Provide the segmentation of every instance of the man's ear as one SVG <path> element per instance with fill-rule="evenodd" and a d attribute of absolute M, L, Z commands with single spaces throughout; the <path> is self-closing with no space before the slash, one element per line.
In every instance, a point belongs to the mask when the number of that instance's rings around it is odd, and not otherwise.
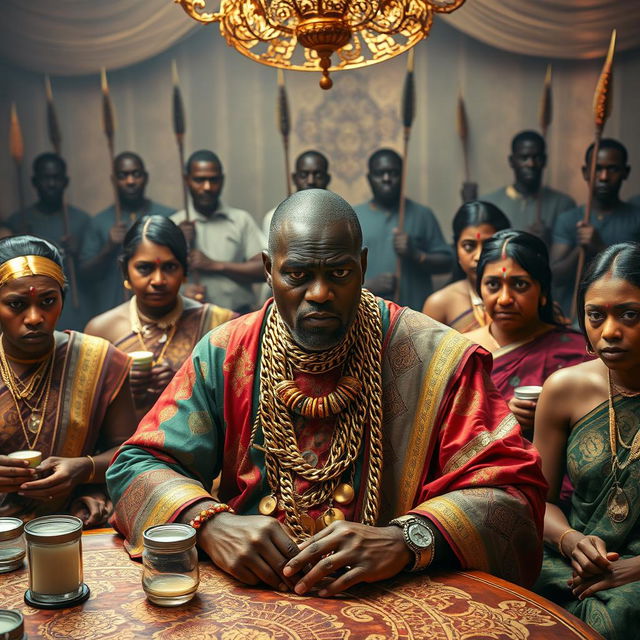
<path fill-rule="evenodd" d="M 515 169 L 514 162 L 514 158 L 512 154 L 508 156 L 508 163 L 511 169 Z"/>
<path fill-rule="evenodd" d="M 262 258 L 265 275 L 266 283 L 267 281 L 268 286 L 272 288 L 272 264 L 271 259 L 267 251 L 262 251 Z"/>

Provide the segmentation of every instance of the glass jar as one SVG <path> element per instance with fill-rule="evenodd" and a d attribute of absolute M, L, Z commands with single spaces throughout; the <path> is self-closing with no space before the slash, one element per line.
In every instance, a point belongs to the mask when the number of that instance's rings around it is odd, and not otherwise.
<path fill-rule="evenodd" d="M 0 609 L 0 640 L 26 640 L 27 636 L 24 632 L 24 622 L 22 614 L 19 611 L 15 610 Z"/>
<path fill-rule="evenodd" d="M 81 537 L 83 524 L 79 518 L 72 516 L 56 515 L 36 518 L 25 525 L 25 531 L 29 568 L 29 588 L 24 596 L 27 603 L 38 608 L 59 608 L 73 606 L 87 599 L 89 595 L 89 589 L 83 582 Z"/>
<path fill-rule="evenodd" d="M 23 563 L 25 555 L 25 545 L 23 533 L 24 527 L 22 520 L 12 517 L 2 517 L 0 520 L 0 573 L 3 573 L 15 570 L 21 567 Z"/>
<path fill-rule="evenodd" d="M 143 533 L 144 547 L 142 556 L 143 566 L 142 586 L 149 600 L 156 605 L 165 606 L 177 606 L 190 601 L 196 593 L 199 583 L 198 557 L 196 547 L 196 530 L 188 524 L 170 523 L 149 527 Z"/>

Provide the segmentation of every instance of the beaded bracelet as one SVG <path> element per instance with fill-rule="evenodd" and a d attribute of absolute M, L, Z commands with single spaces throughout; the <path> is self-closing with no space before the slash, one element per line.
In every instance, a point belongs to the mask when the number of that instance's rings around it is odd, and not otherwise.
<path fill-rule="evenodd" d="M 203 524 L 214 516 L 222 512 L 236 513 L 229 505 L 223 503 L 219 503 L 213 506 L 199 512 L 197 516 L 190 520 L 189 525 L 195 529 L 199 529 Z"/>
<path fill-rule="evenodd" d="M 558 550 L 560 554 L 563 558 L 568 559 L 568 557 L 564 552 L 562 548 L 562 544 L 564 537 L 568 534 L 573 532 L 577 532 L 576 529 L 571 528 L 567 528 L 561 535 L 558 542 Z"/>

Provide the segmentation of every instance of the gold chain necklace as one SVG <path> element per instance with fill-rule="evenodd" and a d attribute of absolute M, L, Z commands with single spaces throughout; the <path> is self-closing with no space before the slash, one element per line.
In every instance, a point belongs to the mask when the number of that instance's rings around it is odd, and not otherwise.
<path fill-rule="evenodd" d="M 9 391 L 14 403 L 23 434 L 29 450 L 35 449 L 45 421 L 53 376 L 55 348 L 51 351 L 48 361 L 44 363 L 48 368 L 42 389 L 32 405 L 23 395 L 15 381 L 19 381 L 24 386 L 7 361 L 3 343 L 0 338 L 0 377 Z M 25 404 L 31 412 L 26 426 L 22 416 L 20 402 Z M 33 441 L 30 440 L 29 433 L 35 434 Z M 33 379 L 42 366 L 30 377 Z M 43 397 L 42 410 L 38 408 Z M 32 386 L 27 383 L 27 387 Z"/>
<path fill-rule="evenodd" d="M 619 438 L 615 410 L 612 397 L 612 389 L 611 374 L 608 370 L 609 440 L 611 452 L 611 465 L 613 480 L 613 485 L 607 501 L 607 514 L 612 522 L 621 523 L 629 516 L 630 504 L 627 496 L 618 479 L 617 472 L 625 468 L 640 457 L 640 428 L 635 434 L 630 446 L 626 446 L 630 451 L 627 460 L 621 464 L 618 459 L 617 450 L 617 445 Z"/>
<path fill-rule="evenodd" d="M 150 325 L 155 325 L 160 329 L 165 331 L 164 335 L 160 338 L 159 343 L 163 343 L 163 346 L 158 357 L 153 360 L 152 367 L 162 361 L 164 356 L 176 333 L 178 321 L 182 314 L 184 309 L 182 297 L 179 294 L 176 305 L 168 314 L 157 320 L 144 318 L 148 322 L 143 326 L 135 295 L 130 299 L 129 309 L 130 321 L 132 329 L 137 335 L 143 351 L 153 351 L 147 347 L 143 339 L 143 335 Z"/>

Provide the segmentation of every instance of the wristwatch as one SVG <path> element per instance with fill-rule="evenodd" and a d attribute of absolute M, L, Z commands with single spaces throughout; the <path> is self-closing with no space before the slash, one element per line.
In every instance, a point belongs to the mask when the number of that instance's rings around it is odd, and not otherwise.
<path fill-rule="evenodd" d="M 401 527 L 403 531 L 403 537 L 406 544 L 415 555 L 415 562 L 409 571 L 418 571 L 428 568 L 433 561 L 435 554 L 435 537 L 431 528 L 424 519 L 415 515 L 409 514 L 394 519 L 388 524 Z"/>

